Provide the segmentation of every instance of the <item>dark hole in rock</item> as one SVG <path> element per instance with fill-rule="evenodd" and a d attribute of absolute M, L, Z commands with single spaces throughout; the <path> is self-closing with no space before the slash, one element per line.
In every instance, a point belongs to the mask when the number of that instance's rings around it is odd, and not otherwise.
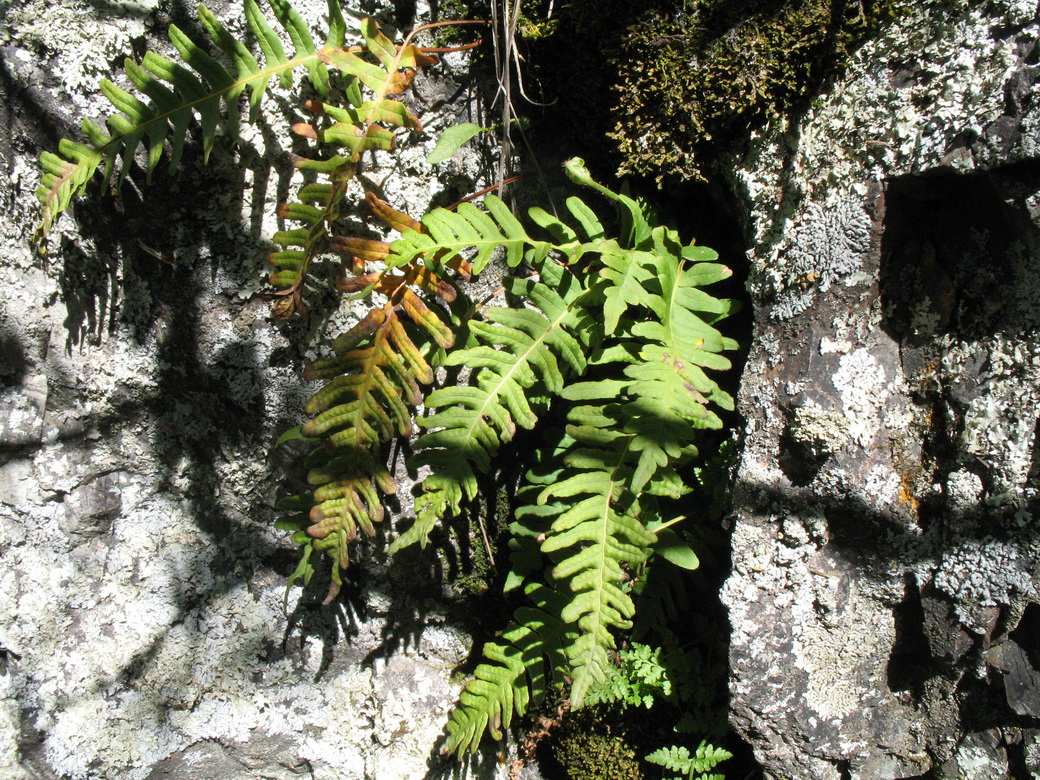
<path fill-rule="evenodd" d="M 919 589 L 912 577 L 907 577 L 904 600 L 893 609 L 895 628 L 895 638 L 886 669 L 888 688 L 894 692 L 908 691 L 918 698 L 924 693 L 923 684 L 932 674 L 928 641 L 924 629 L 925 615 Z"/>
<path fill-rule="evenodd" d="M 828 452 L 815 448 L 808 442 L 800 440 L 792 433 L 790 423 L 785 428 L 780 440 L 780 451 L 778 455 L 778 464 L 785 475 L 795 487 L 804 487 L 811 483 L 826 461 L 829 456 Z"/>
<path fill-rule="evenodd" d="M 1017 163 L 986 172 L 961 174 L 940 170 L 888 180 L 886 189 L 880 276 L 884 328 L 906 348 L 921 348 L 943 334 L 969 339 L 1000 332 L 1030 332 L 1040 325 L 1040 240 L 1030 212 L 1036 209 L 1035 195 L 1040 189 L 1040 163 Z"/>

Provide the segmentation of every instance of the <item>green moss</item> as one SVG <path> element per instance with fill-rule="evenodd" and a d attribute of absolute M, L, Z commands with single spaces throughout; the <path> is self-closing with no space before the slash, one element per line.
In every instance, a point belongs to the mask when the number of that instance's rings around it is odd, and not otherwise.
<path fill-rule="evenodd" d="M 709 143 L 713 154 L 748 137 L 751 130 L 778 116 L 805 108 L 824 83 L 847 64 L 852 52 L 894 17 L 902 3 L 898 0 L 718 0 L 686 3 L 684 11 L 669 13 L 653 12 L 634 24 L 614 61 L 618 72 L 615 105 L 615 126 L 609 136 L 615 140 L 623 159 L 620 172 L 686 179 L 703 178 L 702 166 Z"/>
<path fill-rule="evenodd" d="M 571 780 L 642 780 L 644 774 L 636 750 L 627 740 L 623 729 L 606 725 L 613 720 L 610 716 L 613 711 L 604 707 L 591 707 L 568 714 L 557 736 L 553 740 L 553 756 L 562 766 Z"/>

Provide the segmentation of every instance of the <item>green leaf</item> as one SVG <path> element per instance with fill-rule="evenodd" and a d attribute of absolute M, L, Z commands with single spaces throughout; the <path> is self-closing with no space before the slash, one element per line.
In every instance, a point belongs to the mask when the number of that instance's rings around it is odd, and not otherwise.
<path fill-rule="evenodd" d="M 483 652 L 486 662 L 478 665 L 473 677 L 466 685 L 447 726 L 448 737 L 441 748 L 441 754 L 454 753 L 461 757 L 467 752 L 475 752 L 485 732 L 497 739 L 503 739 L 503 730 L 511 726 L 513 714 L 524 715 L 531 706 L 543 702 L 553 682 L 562 682 L 558 675 L 565 664 L 564 648 L 574 640 L 574 632 L 558 618 L 566 597 L 544 584 L 531 584 L 524 590 L 532 605 L 519 608 L 514 615 L 513 623 L 501 636 L 499 642 L 486 643 Z"/>
<path fill-rule="evenodd" d="M 275 443 L 274 448 L 277 448 L 290 441 L 302 441 L 313 442 L 319 440 L 313 437 L 307 436 L 302 433 L 302 426 L 296 426 L 283 433 Z"/>
<path fill-rule="evenodd" d="M 476 496 L 478 472 L 487 472 L 500 447 L 514 437 L 517 427 L 534 428 L 541 408 L 532 389 L 538 384 L 558 393 L 565 385 L 565 372 L 578 375 L 585 370 L 584 348 L 572 333 L 581 323 L 580 302 L 583 292 L 578 285 L 564 297 L 544 283 L 530 281 L 520 286 L 538 308 L 518 309 L 490 308 L 484 312 L 489 322 L 472 321 L 469 328 L 476 344 L 449 354 L 444 361 L 444 366 L 467 366 L 473 373 L 473 385 L 440 388 L 429 395 L 424 403 L 429 413 L 418 423 L 428 431 L 417 440 L 411 466 L 431 466 L 435 472 L 424 481 L 424 494 L 417 502 L 424 529 L 430 528 L 431 516 L 457 514 L 462 499 Z M 425 537 L 418 530 L 401 538 L 394 550 Z"/>
<path fill-rule="evenodd" d="M 675 565 L 688 570 L 693 570 L 699 568 L 699 560 L 692 547 L 688 544 L 670 527 L 657 531 L 657 542 L 654 546 L 653 551 Z"/>
<path fill-rule="evenodd" d="M 488 131 L 490 128 L 484 128 L 472 123 L 462 123 L 448 128 L 443 132 L 426 159 L 427 163 L 433 165 L 445 161 L 451 157 L 466 143 L 479 133 Z"/>

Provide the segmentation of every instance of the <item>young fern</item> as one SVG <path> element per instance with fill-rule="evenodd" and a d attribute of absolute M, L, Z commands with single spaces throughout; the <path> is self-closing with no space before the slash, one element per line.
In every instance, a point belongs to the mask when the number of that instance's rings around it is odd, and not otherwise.
<path fill-rule="evenodd" d="M 692 753 L 687 747 L 674 747 L 662 748 L 648 755 L 645 760 L 663 767 L 673 773 L 680 773 L 672 780 L 726 780 L 723 774 L 711 772 L 720 763 L 733 757 L 729 751 L 702 742 Z"/>

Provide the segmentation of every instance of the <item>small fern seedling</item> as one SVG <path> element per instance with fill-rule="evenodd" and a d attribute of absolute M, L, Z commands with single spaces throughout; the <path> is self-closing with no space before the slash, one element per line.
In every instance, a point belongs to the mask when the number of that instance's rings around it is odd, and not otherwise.
<path fill-rule="evenodd" d="M 725 775 L 718 773 L 711 771 L 721 762 L 732 758 L 732 754 L 724 749 L 715 747 L 703 741 L 692 753 L 687 747 L 675 747 L 661 748 L 647 756 L 646 760 L 679 775 L 671 780 L 725 780 Z"/>

